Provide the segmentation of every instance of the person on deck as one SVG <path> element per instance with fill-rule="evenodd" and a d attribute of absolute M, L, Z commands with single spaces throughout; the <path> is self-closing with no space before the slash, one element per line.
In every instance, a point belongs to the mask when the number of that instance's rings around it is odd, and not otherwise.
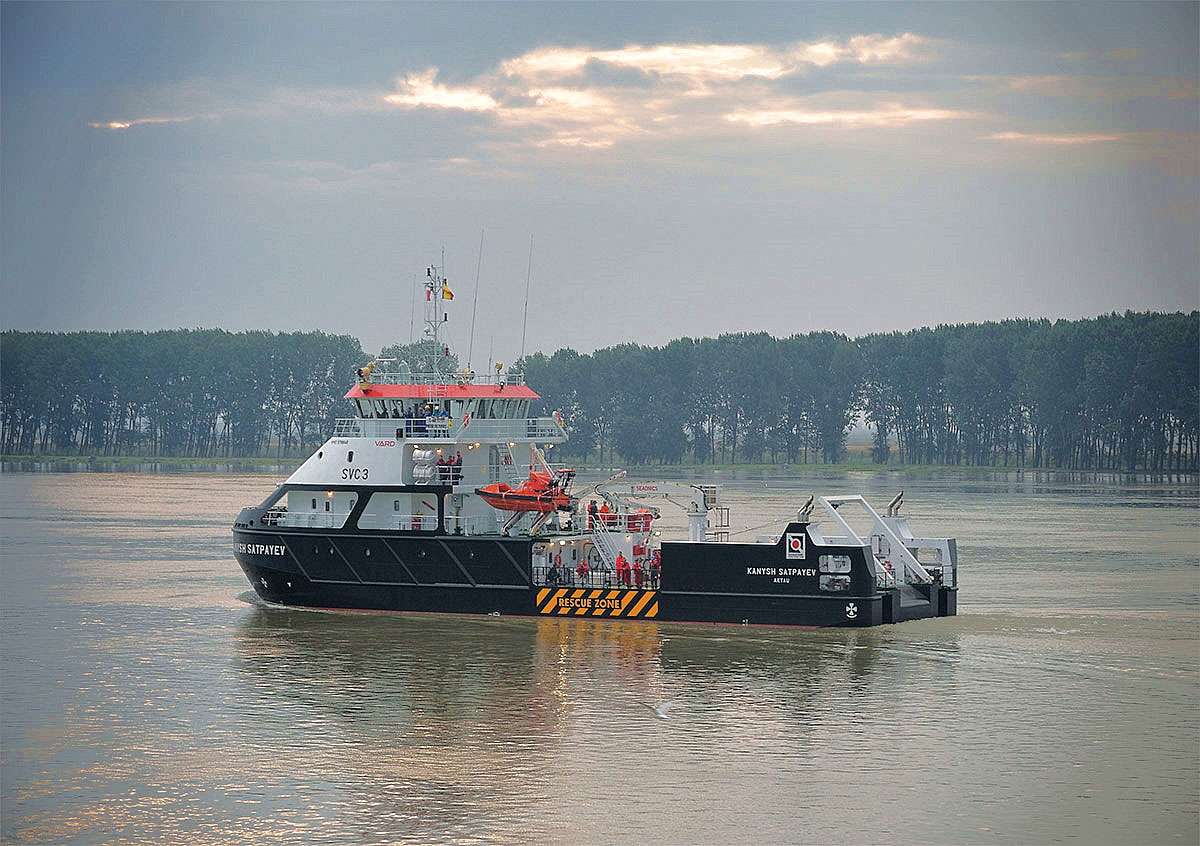
<path fill-rule="evenodd" d="M 600 517 L 601 523 L 607 529 L 610 525 L 609 517 L 610 511 L 607 501 L 606 500 L 599 508 L 598 515 Z"/>
<path fill-rule="evenodd" d="M 460 483 L 462 480 L 462 468 L 463 460 L 461 452 L 457 452 L 453 460 L 453 464 L 452 475 L 455 483 Z"/>
<path fill-rule="evenodd" d="M 640 590 L 643 586 L 644 573 L 643 568 L 643 563 L 641 559 L 635 559 L 632 570 L 635 586 Z"/>
<path fill-rule="evenodd" d="M 443 457 L 439 456 L 437 460 L 438 478 L 439 483 L 445 483 L 448 478 L 448 470 L 446 461 Z"/>
<path fill-rule="evenodd" d="M 622 553 L 618 553 L 615 563 L 618 584 L 631 588 L 630 571 L 630 565 Z"/>
<path fill-rule="evenodd" d="M 589 567 L 586 558 L 580 560 L 576 570 L 580 585 L 586 585 L 588 582 Z"/>
<path fill-rule="evenodd" d="M 593 531 L 598 512 L 598 508 L 595 500 L 594 499 L 590 501 L 587 509 L 589 517 L 588 526 L 589 531 Z"/>
<path fill-rule="evenodd" d="M 655 550 L 652 555 L 650 561 L 650 570 L 651 586 L 657 589 L 661 572 L 661 554 L 660 550 Z"/>

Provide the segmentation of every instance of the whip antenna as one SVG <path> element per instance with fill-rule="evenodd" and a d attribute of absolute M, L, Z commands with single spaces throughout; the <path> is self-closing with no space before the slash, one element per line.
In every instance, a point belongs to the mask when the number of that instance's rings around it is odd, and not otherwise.
<path fill-rule="evenodd" d="M 481 234 L 474 295 L 471 326 L 468 351 L 467 370 L 471 369 L 473 346 L 473 340 L 478 296 L 484 234 L 484 230 L 481 229 Z"/>
<path fill-rule="evenodd" d="M 410 306 L 410 330 L 409 345 L 411 346 L 414 341 L 415 304 L 416 283 L 413 283 Z"/>
<path fill-rule="evenodd" d="M 532 258 L 533 242 L 533 236 L 531 233 L 525 297 L 521 350 L 519 361 L 522 361 L 522 373 L 523 371 L 523 361 L 525 354 L 526 332 L 529 297 Z"/>

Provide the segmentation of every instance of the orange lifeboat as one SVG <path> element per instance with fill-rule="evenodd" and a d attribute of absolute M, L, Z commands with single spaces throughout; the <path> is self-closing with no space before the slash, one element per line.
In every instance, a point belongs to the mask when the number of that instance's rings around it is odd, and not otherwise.
<path fill-rule="evenodd" d="M 518 487 L 514 488 L 505 483 L 495 483 L 474 490 L 482 499 L 494 508 L 504 511 L 550 513 L 554 511 L 573 511 L 574 504 L 566 489 L 568 482 L 575 473 L 569 469 L 558 473 L 558 479 L 553 473 L 541 471 L 531 471 L 529 478 Z"/>

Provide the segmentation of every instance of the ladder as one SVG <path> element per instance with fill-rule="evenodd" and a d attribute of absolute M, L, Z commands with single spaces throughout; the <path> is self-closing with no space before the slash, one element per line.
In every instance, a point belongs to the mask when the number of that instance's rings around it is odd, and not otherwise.
<path fill-rule="evenodd" d="M 620 551 L 612 535 L 603 524 L 601 517 L 597 517 L 592 520 L 592 528 L 591 535 L 594 547 L 598 552 L 607 569 L 611 571 L 615 569 L 616 558 Z"/>
<path fill-rule="evenodd" d="M 504 443 L 503 447 L 508 458 L 508 462 L 504 467 L 507 477 L 507 482 L 511 488 L 519 487 L 524 481 L 517 471 L 517 464 L 511 447 Z"/>

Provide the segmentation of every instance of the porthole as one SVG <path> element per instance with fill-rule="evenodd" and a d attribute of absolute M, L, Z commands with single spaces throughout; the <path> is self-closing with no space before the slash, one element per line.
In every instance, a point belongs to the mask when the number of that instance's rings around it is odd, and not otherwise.
<path fill-rule="evenodd" d="M 365 551 L 365 556 L 369 558 L 371 555 L 371 550 L 372 549 L 368 548 Z"/>

